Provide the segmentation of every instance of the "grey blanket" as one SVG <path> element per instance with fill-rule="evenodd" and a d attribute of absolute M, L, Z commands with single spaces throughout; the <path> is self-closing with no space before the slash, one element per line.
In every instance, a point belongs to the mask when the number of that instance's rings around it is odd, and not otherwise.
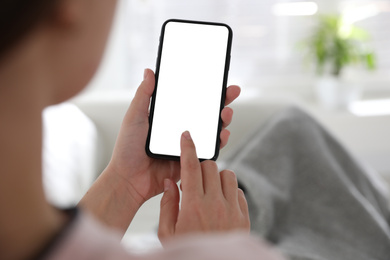
<path fill-rule="evenodd" d="M 252 225 L 252 232 L 262 236 L 275 245 L 287 256 L 293 259 L 362 260 L 373 259 L 390 260 L 390 213 L 388 200 L 377 188 L 367 172 L 342 146 L 313 119 L 298 109 L 290 108 L 273 118 L 238 148 L 228 156 L 225 166 L 235 171 L 247 197 Z"/>

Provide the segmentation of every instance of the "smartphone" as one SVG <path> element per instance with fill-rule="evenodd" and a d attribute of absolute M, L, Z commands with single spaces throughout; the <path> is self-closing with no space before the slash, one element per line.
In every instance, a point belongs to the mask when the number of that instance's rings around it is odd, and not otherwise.
<path fill-rule="evenodd" d="M 220 132 L 222 127 L 221 112 L 224 106 L 229 67 L 232 42 L 232 30 L 228 25 L 220 23 L 193 21 L 172 19 L 165 22 L 162 27 L 155 74 L 156 78 L 156 86 L 151 101 L 149 121 L 150 125 L 146 145 L 146 151 L 149 156 L 154 158 L 179 160 L 181 151 L 180 146 L 181 135 L 185 130 L 189 130 L 196 147 L 197 155 L 200 160 L 216 160 L 219 154 L 220 144 Z"/>

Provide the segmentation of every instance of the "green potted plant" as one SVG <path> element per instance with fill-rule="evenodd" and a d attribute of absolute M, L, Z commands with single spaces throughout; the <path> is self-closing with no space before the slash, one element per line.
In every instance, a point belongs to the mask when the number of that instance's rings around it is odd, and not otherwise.
<path fill-rule="evenodd" d="M 362 65 L 369 70 L 374 70 L 376 66 L 376 61 L 374 52 L 368 48 L 367 43 L 370 38 L 368 32 L 352 24 L 346 23 L 341 15 L 324 15 L 318 17 L 318 24 L 315 29 L 309 37 L 304 43 L 308 58 L 315 64 L 317 74 L 319 78 L 317 86 L 317 92 L 320 102 L 324 105 L 330 107 L 337 107 L 346 105 L 355 95 L 353 87 L 347 85 L 343 80 L 343 73 L 347 67 Z"/>

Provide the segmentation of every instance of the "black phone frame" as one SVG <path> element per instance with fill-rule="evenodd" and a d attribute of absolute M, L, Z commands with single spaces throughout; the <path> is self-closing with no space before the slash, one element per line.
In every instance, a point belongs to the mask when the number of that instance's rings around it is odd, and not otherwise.
<path fill-rule="evenodd" d="M 211 158 L 199 158 L 200 161 L 208 160 L 212 160 L 216 161 L 219 155 L 220 147 L 220 135 L 222 128 L 223 123 L 221 117 L 221 113 L 225 105 L 226 94 L 228 75 L 230 65 L 232 44 L 233 32 L 230 26 L 224 23 L 203 21 L 190 20 L 176 19 L 169 19 L 163 23 L 161 30 L 159 41 L 158 53 L 156 62 L 155 77 L 155 87 L 154 91 L 152 95 L 150 108 L 149 119 L 149 128 L 145 148 L 146 153 L 149 157 L 159 159 L 171 160 L 178 161 L 180 160 L 180 156 L 167 155 L 163 154 L 156 154 L 150 151 L 150 143 L 151 135 L 153 124 L 152 125 L 153 120 L 158 83 L 160 67 L 163 45 L 165 29 L 166 25 L 171 22 L 188 23 L 209 25 L 218 26 L 222 26 L 227 28 L 229 32 L 225 60 L 225 65 L 222 88 L 222 94 L 219 115 L 219 120 L 216 139 L 216 146 L 214 156 Z"/>

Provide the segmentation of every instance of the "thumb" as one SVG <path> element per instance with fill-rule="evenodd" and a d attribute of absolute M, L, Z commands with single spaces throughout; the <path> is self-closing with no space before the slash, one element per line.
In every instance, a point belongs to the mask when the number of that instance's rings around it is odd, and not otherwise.
<path fill-rule="evenodd" d="M 155 86 L 155 77 L 153 71 L 149 69 L 145 69 L 144 74 L 144 79 L 138 88 L 127 113 L 129 113 L 131 118 L 137 121 L 148 121 L 150 99 L 153 93 Z"/>
<path fill-rule="evenodd" d="M 158 232 L 158 236 L 161 242 L 167 238 L 171 237 L 174 233 L 179 211 L 179 202 L 180 198 L 179 191 L 177 185 L 173 181 L 169 179 L 164 179 L 164 194 L 161 200 L 160 209 L 160 215 Z"/>

